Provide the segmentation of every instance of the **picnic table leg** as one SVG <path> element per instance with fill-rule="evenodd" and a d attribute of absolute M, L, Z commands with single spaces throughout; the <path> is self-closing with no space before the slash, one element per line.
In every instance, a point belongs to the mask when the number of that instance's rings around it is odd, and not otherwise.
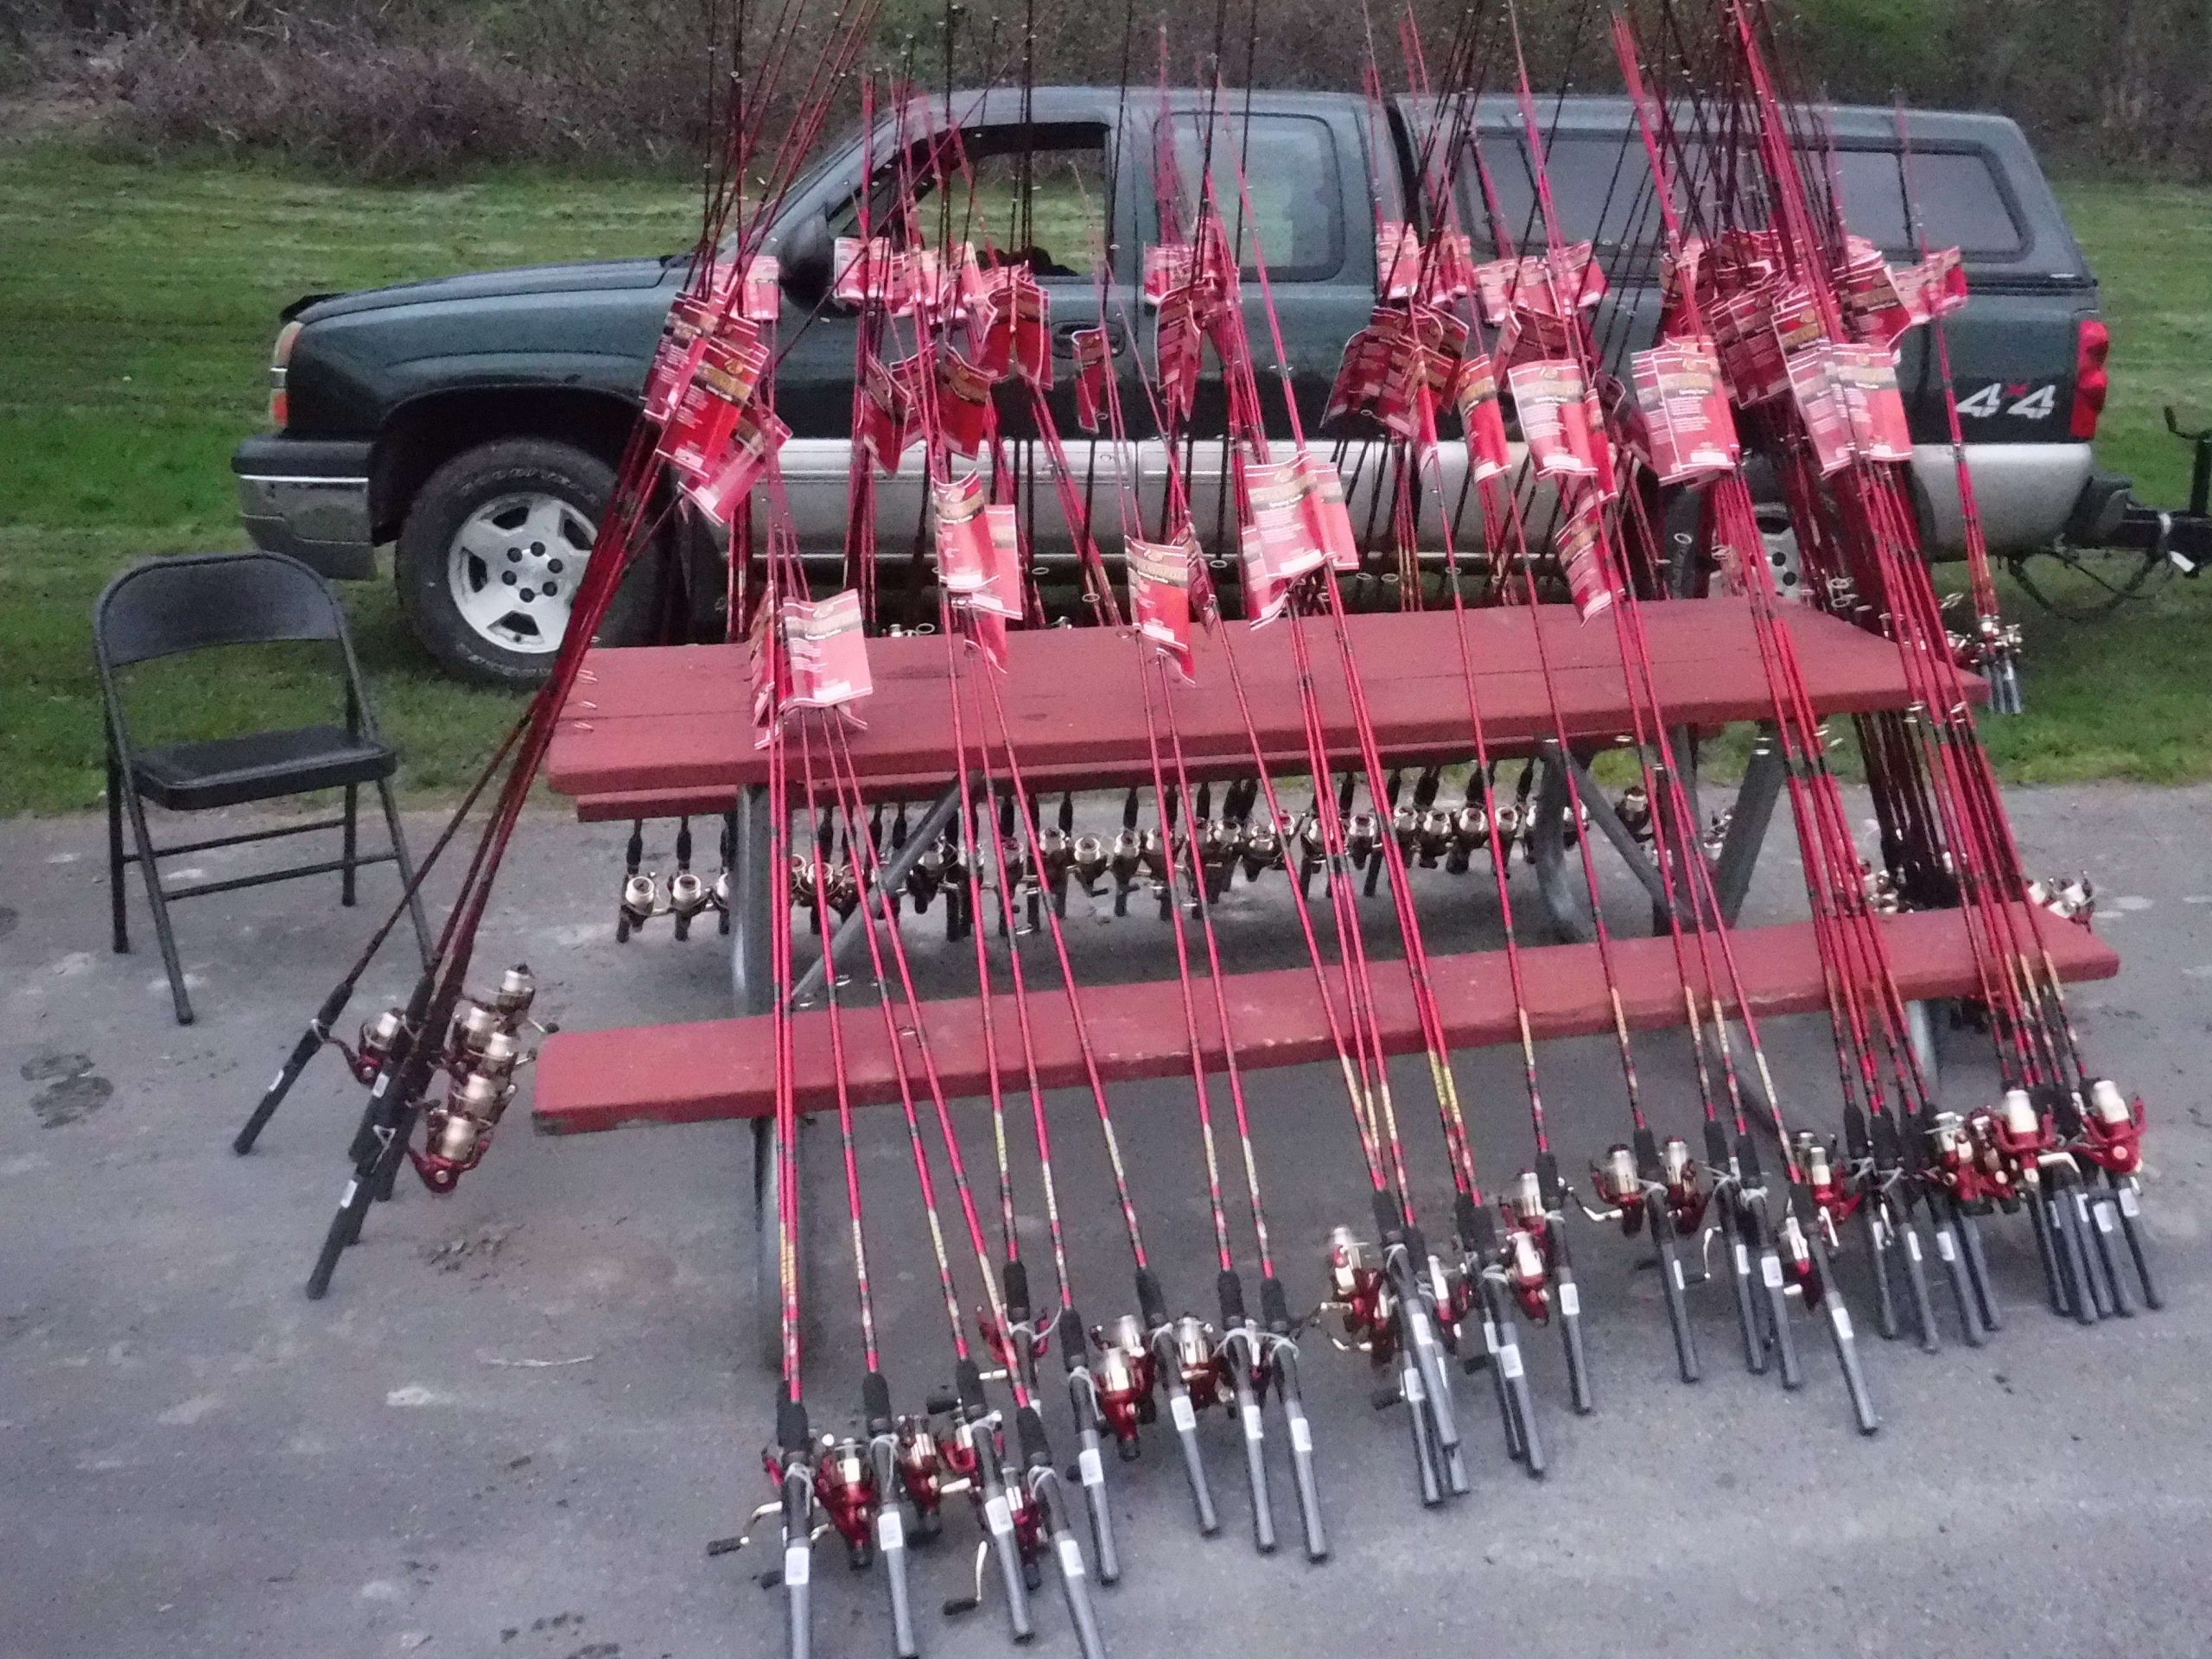
<path fill-rule="evenodd" d="M 1763 726 L 1741 783 L 1714 868 L 1715 892 L 1722 914 L 1731 925 L 1736 922 L 1751 880 L 1756 863 L 1787 776 L 1777 735 L 1771 726 Z"/>
<path fill-rule="evenodd" d="M 768 1013 L 774 998 L 771 951 L 772 908 L 783 873 L 772 865 L 769 801 L 765 786 L 747 787 L 739 803 L 732 881 L 732 978 L 735 1012 L 741 1017 Z M 772 1117 L 753 1119 L 753 1281 L 756 1326 L 762 1360 L 772 1370 L 781 1364 L 779 1265 L 782 1244 L 775 1173 L 780 1153 L 779 1131 Z"/>
<path fill-rule="evenodd" d="M 1533 821 L 1527 825 L 1529 858 L 1553 933 L 1560 943 L 1586 943 L 1594 937 L 1585 902 L 1566 874 L 1563 829 L 1568 798 L 1567 761 L 1554 742 L 1548 742 L 1538 755 L 1539 781 L 1531 801 Z"/>

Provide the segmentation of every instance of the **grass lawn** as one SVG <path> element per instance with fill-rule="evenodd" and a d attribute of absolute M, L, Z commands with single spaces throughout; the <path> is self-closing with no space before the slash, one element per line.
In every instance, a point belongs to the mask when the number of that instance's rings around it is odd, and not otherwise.
<path fill-rule="evenodd" d="M 0 810 L 89 809 L 100 799 L 98 701 L 86 649 L 88 606 L 111 573 L 145 553 L 241 545 L 226 461 L 237 438 L 262 426 L 265 362 L 279 308 L 302 293 L 537 261 L 665 251 L 688 240 L 697 207 L 692 192 L 669 181 L 515 176 L 435 188 L 377 189 L 224 166 L 156 169 L 44 144 L 0 148 Z M 2029 636 L 2029 715 L 1991 725 L 1989 740 L 2010 777 L 2036 782 L 2113 775 L 2164 781 L 2212 776 L 2212 737 L 2202 718 L 2201 665 L 2212 658 L 2212 588 L 2175 582 L 2152 601 L 2094 624 L 2056 621 L 2012 594 Z M 2186 489 L 2186 452 L 2159 429 L 2160 404 L 2196 399 L 2212 411 L 2212 190 L 2098 184 L 2062 193 L 2104 282 L 2115 338 L 2114 392 L 2101 448 L 2106 465 L 2133 473 L 2148 499 L 2178 503 Z M 453 788 L 504 726 L 512 697 L 456 686 L 439 675 L 400 626 L 388 583 L 344 585 L 381 713 L 408 760 L 404 782 L 416 791 Z M 209 696 L 156 699 L 174 735 L 264 716 L 310 683 L 282 664 Z"/>

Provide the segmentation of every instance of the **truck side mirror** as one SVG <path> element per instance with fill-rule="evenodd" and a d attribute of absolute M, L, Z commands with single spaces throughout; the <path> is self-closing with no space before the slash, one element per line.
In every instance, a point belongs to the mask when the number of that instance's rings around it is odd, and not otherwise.
<path fill-rule="evenodd" d="M 784 238 L 779 254 L 782 288 L 792 304 L 804 312 L 810 312 L 823 303 L 831 289 L 834 245 L 826 219 L 810 213 Z"/>

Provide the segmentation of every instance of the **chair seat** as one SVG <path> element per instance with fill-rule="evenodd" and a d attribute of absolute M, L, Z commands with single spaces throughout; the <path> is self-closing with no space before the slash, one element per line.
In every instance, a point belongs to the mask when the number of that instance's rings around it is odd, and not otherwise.
<path fill-rule="evenodd" d="M 307 727 L 180 743 L 139 751 L 133 758 L 133 769 L 141 793 L 168 810 L 184 811 L 207 810 L 304 791 L 375 781 L 391 776 L 396 766 L 396 753 L 386 745 L 333 727 Z"/>

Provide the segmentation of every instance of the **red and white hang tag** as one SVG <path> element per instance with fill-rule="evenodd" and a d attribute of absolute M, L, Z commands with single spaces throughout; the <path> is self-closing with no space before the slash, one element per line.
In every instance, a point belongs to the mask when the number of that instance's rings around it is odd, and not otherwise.
<path fill-rule="evenodd" d="M 1419 235 L 1410 225 L 1395 219 L 1379 222 L 1375 232 L 1377 296 L 1384 301 L 1402 301 L 1413 297 L 1421 286 L 1423 252 Z"/>
<path fill-rule="evenodd" d="M 684 487 L 684 493 L 709 519 L 726 525 L 733 524 L 741 505 L 766 475 L 791 431 L 773 412 L 750 403 L 741 413 L 721 465 L 710 474 Z"/>
<path fill-rule="evenodd" d="M 1531 461 L 1539 474 L 1554 478 L 1580 478 L 1597 482 L 1611 476 L 1610 456 L 1601 467 L 1598 447 L 1606 442 L 1600 422 L 1593 430 L 1593 401 L 1579 364 L 1539 359 L 1510 368 L 1506 378 Z"/>
<path fill-rule="evenodd" d="M 1074 392 L 1076 420 L 1086 431 L 1098 432 L 1109 397 L 1108 380 L 1112 372 L 1110 346 L 1106 330 L 1103 327 L 1076 330 L 1068 337 L 1075 365 Z"/>
<path fill-rule="evenodd" d="M 1847 253 L 1835 281 L 1838 302 L 1847 327 L 1857 340 L 1889 348 L 1916 321 L 1896 281 L 1898 275 L 1875 245 L 1860 237 L 1847 237 Z"/>
<path fill-rule="evenodd" d="M 1022 574 L 1016 512 L 1012 504 L 986 504 L 980 473 L 931 486 L 940 583 L 953 607 L 984 610 L 1016 621 L 1021 617 Z"/>
<path fill-rule="evenodd" d="M 842 236 L 834 238 L 832 262 L 832 296 L 839 303 L 854 308 L 885 305 L 892 297 L 895 272 L 902 261 L 887 237 L 876 236 L 864 239 Z"/>
<path fill-rule="evenodd" d="M 1960 250 L 1955 247 L 1935 251 L 1919 264 L 1896 268 L 1891 274 L 1903 302 L 1916 324 L 1947 315 L 1966 304 L 1969 295 Z"/>
<path fill-rule="evenodd" d="M 875 356 L 867 359 L 861 379 L 859 428 L 861 441 L 873 464 L 887 476 L 898 473 L 903 454 L 919 435 L 920 410 L 918 391 L 922 371 L 922 359 L 917 355 L 888 364 Z"/>
<path fill-rule="evenodd" d="M 1704 305 L 1704 320 L 1710 325 L 1729 396 L 1738 407 L 1749 408 L 1789 391 L 1789 371 L 1773 322 L 1773 289 L 1762 284 L 1721 294 Z"/>
<path fill-rule="evenodd" d="M 715 308 L 710 301 L 701 296 L 683 293 L 671 302 L 644 387 L 643 414 L 655 424 L 665 424 L 688 386 L 715 328 Z"/>
<path fill-rule="evenodd" d="M 872 671 L 867 652 L 861 602 L 856 590 L 845 589 L 817 601 L 788 598 L 781 602 L 779 622 L 791 677 L 786 708 L 837 709 L 867 697 L 873 690 Z"/>
<path fill-rule="evenodd" d="M 1452 393 L 1465 433 L 1472 481 L 1477 483 L 1507 472 L 1511 465 L 1510 448 L 1495 371 L 1488 356 L 1478 352 L 1463 358 Z"/>
<path fill-rule="evenodd" d="M 1167 416 L 1174 423 L 1187 418 L 1192 410 L 1203 366 L 1204 333 L 1197 291 L 1192 286 L 1173 289 L 1160 301 L 1155 317 L 1155 375 Z"/>
<path fill-rule="evenodd" d="M 1652 467 L 1661 485 L 1673 485 L 1733 472 L 1740 463 L 1740 446 L 1720 377 L 1717 352 L 1710 339 L 1691 336 L 1630 355 L 1631 382 Z"/>
<path fill-rule="evenodd" d="M 1147 245 L 1143 250 L 1141 293 L 1145 303 L 1159 306 L 1169 294 L 1189 286 L 1197 275 L 1197 257 L 1188 244 L 1164 243 Z"/>
<path fill-rule="evenodd" d="M 747 415 L 769 356 L 748 325 L 730 325 L 744 332 L 701 337 L 690 378 L 678 394 L 662 429 L 656 448 L 661 458 L 687 486 L 704 484 L 720 473 L 745 430 L 758 429 L 758 418 L 747 423 Z"/>
<path fill-rule="evenodd" d="M 1281 613 L 1295 582 L 1329 563 L 1330 556 L 1305 508 L 1310 479 L 1296 457 L 1282 462 L 1252 466 L 1248 472 L 1249 521 L 1239 534 L 1247 617 L 1256 624 L 1269 620 Z"/>
<path fill-rule="evenodd" d="M 1309 535 L 1319 546 L 1328 565 L 1340 572 L 1351 572 L 1360 567 L 1360 553 L 1341 476 L 1334 464 L 1313 450 L 1301 450 L 1294 461 L 1301 486 L 1300 509 Z"/>
<path fill-rule="evenodd" d="M 996 379 L 1011 373 L 1045 391 L 1053 384 L 1049 330 L 1049 298 L 1029 270 L 1020 267 L 996 267 L 988 273 L 984 320 L 976 333 L 976 365 Z"/>
<path fill-rule="evenodd" d="M 1554 540 L 1554 550 L 1567 578 L 1576 607 L 1585 622 L 1595 618 L 1614 604 L 1615 594 L 1606 562 L 1603 529 L 1603 505 L 1592 493 L 1584 492 L 1568 513 Z"/>
<path fill-rule="evenodd" d="M 1910 435 L 1891 353 L 1879 346 L 1821 341 L 1796 353 L 1789 360 L 1792 390 L 1820 472 L 1826 476 L 1859 461 L 1890 462 L 1910 461 L 1912 453 Z"/>
<path fill-rule="evenodd" d="M 936 366 L 937 414 L 941 435 L 955 451 L 969 457 L 978 454 L 988 435 L 991 410 L 989 376 L 956 350 L 947 346 L 938 353 Z"/>
<path fill-rule="evenodd" d="M 1475 291 L 1475 270 L 1471 238 L 1465 232 L 1445 231 L 1436 233 L 1430 245 L 1421 296 L 1427 304 L 1446 307 Z"/>
<path fill-rule="evenodd" d="M 1186 680 L 1192 675 L 1191 575 L 1193 561 L 1199 556 L 1197 545 L 1187 531 L 1176 542 L 1155 544 L 1130 538 L 1124 546 L 1132 613 L 1141 638 L 1157 646 Z"/>

